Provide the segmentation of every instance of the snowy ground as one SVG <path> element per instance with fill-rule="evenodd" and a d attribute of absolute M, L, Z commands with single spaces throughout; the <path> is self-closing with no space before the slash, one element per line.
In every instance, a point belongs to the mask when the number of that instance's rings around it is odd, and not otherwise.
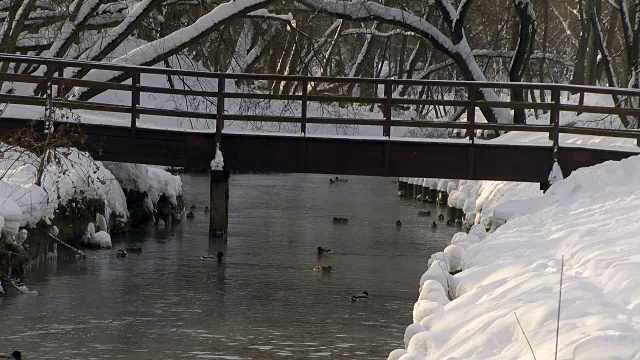
<path fill-rule="evenodd" d="M 407 331 L 409 356 L 395 350 L 388 359 L 532 359 L 533 355 L 516 320 L 516 313 L 538 359 L 549 359 L 554 357 L 561 261 L 564 255 L 564 264 L 558 354 L 558 359 L 640 359 L 640 280 L 635 276 L 640 266 L 640 224 L 636 219 L 640 204 L 640 155 L 618 162 L 609 162 L 575 171 L 571 176 L 553 185 L 543 196 L 527 200 L 506 202 L 493 208 L 508 221 L 489 236 L 477 225 L 469 232 L 476 235 L 457 234 L 451 242 L 465 249 L 461 264 L 463 271 L 443 283 L 453 289 L 453 302 L 442 298 L 443 288 L 440 283 L 426 282 L 414 312 L 414 320 L 422 325 L 413 324 Z M 444 276 L 437 277 L 440 263 L 436 262 L 422 280 L 433 279 L 443 281 Z M 430 303 L 439 300 L 440 305 Z"/>

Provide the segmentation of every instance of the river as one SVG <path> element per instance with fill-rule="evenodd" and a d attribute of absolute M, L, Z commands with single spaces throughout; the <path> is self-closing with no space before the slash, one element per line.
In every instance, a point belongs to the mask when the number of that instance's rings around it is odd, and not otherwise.
<path fill-rule="evenodd" d="M 203 211 L 208 202 L 208 177 L 204 175 L 182 175 L 187 201 L 197 207 L 195 219 L 161 229 L 153 228 L 113 238 L 114 250 L 88 251 L 88 259 L 78 262 L 62 250 L 58 259 L 31 269 L 28 281 L 29 289 L 38 291 L 39 295 L 16 295 L 0 298 L 0 337 L 3 351 L 18 349 L 29 359 L 87 359 L 110 358 L 143 359 L 277 359 L 281 358 L 354 359 L 385 359 L 389 351 L 402 346 L 404 328 L 412 322 L 411 311 L 418 294 L 418 281 L 431 254 L 444 248 L 458 229 L 440 224 L 436 230 L 429 225 L 445 209 L 398 197 L 392 178 L 348 177 L 349 182 L 329 185 L 329 175 L 266 175 L 232 175 L 230 183 L 229 232 L 225 261 L 201 260 L 201 255 L 216 254 L 224 245 L 208 242 L 208 220 Z M 123 259 L 115 256 L 116 250 L 126 246 L 141 246 L 144 252 Z M 350 295 L 363 290 L 369 291 L 369 300 L 350 302 Z M 315 265 L 332 265 L 332 274 L 318 274 L 311 270 Z M 318 245 L 336 250 L 333 254 L 319 258 L 315 250 Z M 418 210 L 429 207 L 433 213 L 431 217 L 418 217 Z M 348 224 L 333 225 L 333 216 L 349 218 Z M 398 219 L 404 224 L 396 228 Z"/>

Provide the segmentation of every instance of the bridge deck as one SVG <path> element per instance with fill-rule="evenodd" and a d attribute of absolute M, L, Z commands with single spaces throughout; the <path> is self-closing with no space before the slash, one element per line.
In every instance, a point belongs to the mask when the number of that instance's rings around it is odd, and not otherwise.
<path fill-rule="evenodd" d="M 223 133 L 225 167 L 233 171 L 248 172 L 319 173 L 350 175 L 401 176 L 544 182 L 551 170 L 552 146 L 513 145 L 459 142 L 423 141 L 380 138 L 306 137 L 300 136 Z M 127 127 L 87 124 L 82 124 L 81 128 L 89 143 L 88 151 L 99 160 L 185 167 L 195 169 L 207 169 L 214 153 L 215 134 L 169 130 L 137 128 L 135 136 L 131 136 L 131 129 Z M 578 168 L 593 165 L 609 160 L 619 160 L 638 153 L 587 148 L 563 147 L 559 151 L 559 162 L 565 175 Z M 35 122 L 25 119 L 11 119 L 3 118 L 0 122 L 0 135 L 6 135 L 16 129 L 32 126 Z"/>

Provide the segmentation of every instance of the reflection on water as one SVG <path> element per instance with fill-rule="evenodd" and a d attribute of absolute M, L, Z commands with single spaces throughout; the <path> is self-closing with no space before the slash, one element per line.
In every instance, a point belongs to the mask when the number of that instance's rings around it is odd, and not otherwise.
<path fill-rule="evenodd" d="M 77 262 L 62 254 L 57 262 L 44 265 L 32 272 L 29 284 L 40 296 L 12 296 L 0 300 L 2 346 L 21 350 L 29 358 L 82 359 L 106 357 L 145 359 L 176 358 L 233 359 L 317 358 L 374 359 L 385 358 L 389 351 L 401 345 L 404 329 L 411 321 L 412 306 L 417 296 L 418 280 L 431 253 L 442 250 L 456 229 L 443 226 L 433 229 L 429 226 L 442 209 L 432 209 L 432 217 L 418 217 L 418 210 L 429 205 L 398 198 L 392 180 L 383 178 L 351 177 L 349 182 L 330 185 L 327 175 L 233 175 L 231 181 L 229 238 L 227 244 L 208 242 L 208 221 L 203 210 L 208 198 L 208 176 L 184 175 L 183 180 L 189 204 L 196 203 L 196 218 L 181 224 L 115 238 L 113 251 L 90 251 L 88 260 Z M 137 245 L 143 248 L 142 254 L 131 254 L 125 259 L 114 256 L 118 248 Z M 348 296 L 363 290 L 369 291 L 370 299 L 353 303 Z M 216 255 L 219 250 L 225 253 L 225 261 L 201 260 L 202 255 Z M 332 274 L 313 273 L 312 268 L 318 265 L 332 265 Z M 318 257 L 315 249 L 319 245 L 336 250 L 333 254 Z M 348 224 L 333 224 L 333 216 L 349 218 Z M 402 227 L 394 226 L 397 219 L 402 219 Z"/>

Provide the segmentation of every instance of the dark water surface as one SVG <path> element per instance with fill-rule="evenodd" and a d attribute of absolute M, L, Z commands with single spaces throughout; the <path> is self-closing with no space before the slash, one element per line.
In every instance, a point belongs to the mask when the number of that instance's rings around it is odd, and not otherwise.
<path fill-rule="evenodd" d="M 208 220 L 201 209 L 208 204 L 208 176 L 182 175 L 189 204 L 196 203 L 196 220 L 114 239 L 114 250 L 89 251 L 89 259 L 77 262 L 61 251 L 59 259 L 31 271 L 28 285 L 40 295 L 15 295 L 0 299 L 0 350 L 21 349 L 28 359 L 87 359 L 110 358 L 145 359 L 276 359 L 280 358 L 359 359 L 385 359 L 389 351 L 401 346 L 404 329 L 411 322 L 412 308 L 417 296 L 419 278 L 431 253 L 442 250 L 457 229 L 442 225 L 434 230 L 430 225 L 442 208 L 396 197 L 396 185 L 388 178 L 349 177 L 349 182 L 331 185 L 324 175 L 233 175 L 231 180 L 229 236 L 224 264 L 213 260 L 201 260 L 200 256 L 217 253 L 222 245 L 208 242 Z M 124 246 L 142 246 L 143 254 L 130 254 L 126 259 L 116 258 L 115 251 Z M 371 296 L 368 301 L 351 303 L 349 295 L 367 289 Z M 332 265 L 334 273 L 322 276 L 312 271 L 315 265 Z M 335 249 L 335 254 L 319 259 L 315 251 L 318 245 Z M 416 214 L 423 207 L 433 208 L 432 218 L 421 218 Z M 349 217 L 349 225 L 333 225 L 333 216 Z M 396 228 L 395 221 L 402 219 L 403 227 Z"/>

